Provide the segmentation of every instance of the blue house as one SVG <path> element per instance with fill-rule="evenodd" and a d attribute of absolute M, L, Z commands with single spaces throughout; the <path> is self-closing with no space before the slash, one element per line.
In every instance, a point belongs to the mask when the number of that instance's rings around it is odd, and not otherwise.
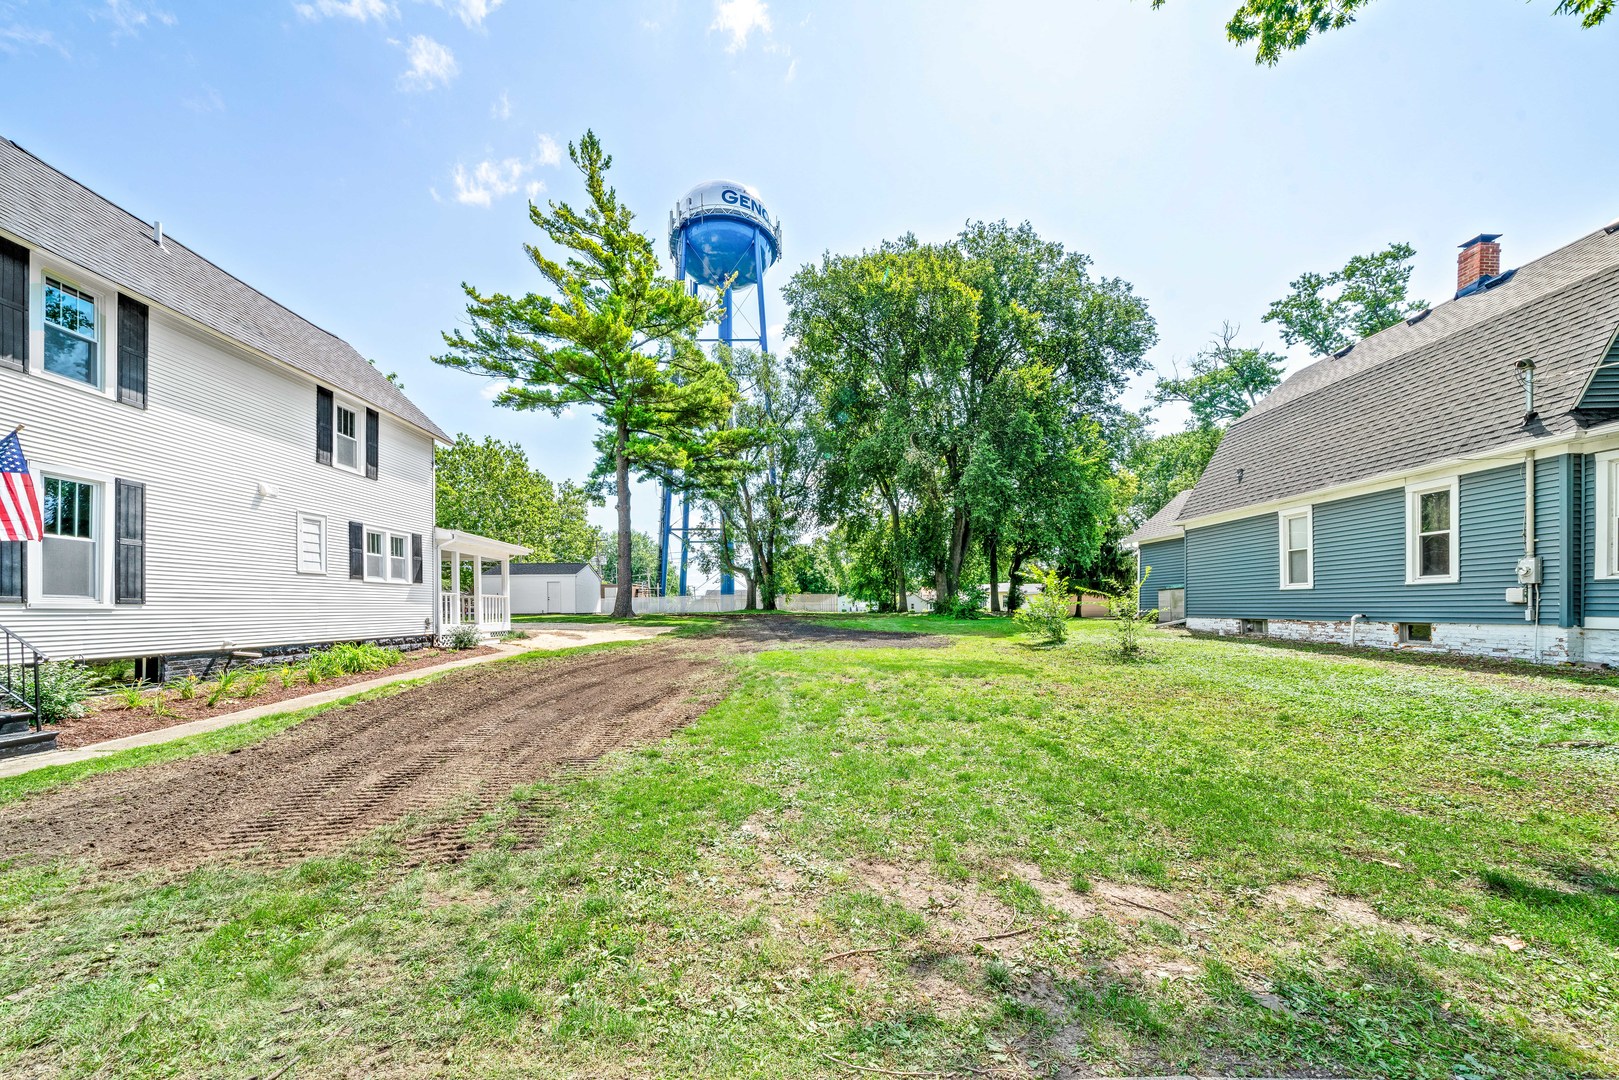
<path fill-rule="evenodd" d="M 1126 538 L 1147 578 L 1143 601 L 1196 631 L 1454 651 L 1543 661 L 1619 663 L 1619 225 L 1619 220 L 1537 260 L 1503 272 L 1497 236 L 1485 234 L 1462 245 L 1456 297 L 1296 372 L 1230 427 L 1200 480 Z"/>

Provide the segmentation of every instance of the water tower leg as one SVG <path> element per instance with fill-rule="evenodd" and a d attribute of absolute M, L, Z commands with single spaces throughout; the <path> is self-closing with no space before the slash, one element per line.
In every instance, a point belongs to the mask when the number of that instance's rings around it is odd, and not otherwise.
<path fill-rule="evenodd" d="M 769 351 L 766 317 L 766 307 L 764 277 L 765 269 L 762 243 L 756 238 L 753 246 L 756 274 L 755 279 L 756 283 L 755 288 L 758 306 L 759 348 L 765 354 Z"/>
<path fill-rule="evenodd" d="M 728 346 L 733 342 L 733 290 L 729 286 L 723 291 L 721 300 L 723 307 L 722 315 L 718 325 L 718 335 L 721 342 Z"/>
<path fill-rule="evenodd" d="M 688 581 L 688 568 L 690 513 L 691 496 L 689 492 L 682 492 L 681 548 L 679 578 L 679 595 L 683 596 L 687 595 Z"/>
<path fill-rule="evenodd" d="M 656 595 L 665 595 L 668 575 L 671 534 L 672 493 L 670 487 L 666 484 L 662 487 L 659 532 L 659 556 L 657 572 Z M 620 578 L 628 578 L 627 574 L 621 574 Z"/>

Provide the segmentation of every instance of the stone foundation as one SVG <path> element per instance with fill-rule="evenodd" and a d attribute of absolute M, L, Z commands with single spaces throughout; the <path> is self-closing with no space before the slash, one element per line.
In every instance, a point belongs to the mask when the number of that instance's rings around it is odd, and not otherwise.
<path fill-rule="evenodd" d="M 319 642 L 259 647 L 244 647 L 244 651 L 261 652 L 262 657 L 254 659 L 231 659 L 228 652 L 209 652 L 166 655 L 160 658 L 161 672 L 158 678 L 165 682 L 193 675 L 200 679 L 210 678 L 226 668 L 227 660 L 232 670 L 254 667 L 278 666 L 297 663 L 308 658 L 312 651 L 328 647 L 339 642 Z M 362 639 L 366 643 L 395 648 L 408 652 L 433 645 L 432 634 Z"/>
<path fill-rule="evenodd" d="M 1526 623 L 1479 624 L 1433 622 L 1431 642 L 1401 642 L 1398 622 L 1359 620 L 1353 629 L 1356 646 L 1427 652 L 1444 652 L 1551 664 L 1580 663 L 1619 666 L 1619 630 L 1567 628 Z M 1350 620 L 1266 619 L 1266 637 L 1347 645 L 1351 643 Z M 1189 631 L 1227 636 L 1240 634 L 1244 619 L 1189 618 L 1186 625 Z"/>

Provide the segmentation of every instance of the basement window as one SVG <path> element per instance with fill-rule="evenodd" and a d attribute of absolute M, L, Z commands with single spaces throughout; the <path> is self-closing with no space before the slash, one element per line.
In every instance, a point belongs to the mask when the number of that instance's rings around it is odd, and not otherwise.
<path fill-rule="evenodd" d="M 1239 621 L 1239 632 L 1244 635 L 1251 635 L 1264 636 L 1268 634 L 1268 620 L 1262 619 L 1244 619 Z"/>
<path fill-rule="evenodd" d="M 1408 643 L 1419 643 L 1428 644 L 1433 642 L 1433 623 L 1401 623 L 1400 628 L 1400 641 Z"/>

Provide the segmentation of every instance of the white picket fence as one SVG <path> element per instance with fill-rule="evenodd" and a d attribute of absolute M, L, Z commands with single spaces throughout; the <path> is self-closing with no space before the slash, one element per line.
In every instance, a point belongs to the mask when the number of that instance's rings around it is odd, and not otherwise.
<path fill-rule="evenodd" d="M 725 594 L 709 592 L 700 595 L 668 596 L 660 597 L 636 596 L 631 604 L 636 614 L 708 614 L 743 610 L 746 600 L 745 593 Z M 866 603 L 834 594 L 796 594 L 778 599 L 778 608 L 792 612 L 815 613 L 863 612 L 868 609 Z M 617 590 L 609 586 L 604 591 L 601 607 L 603 613 L 612 612 Z"/>

